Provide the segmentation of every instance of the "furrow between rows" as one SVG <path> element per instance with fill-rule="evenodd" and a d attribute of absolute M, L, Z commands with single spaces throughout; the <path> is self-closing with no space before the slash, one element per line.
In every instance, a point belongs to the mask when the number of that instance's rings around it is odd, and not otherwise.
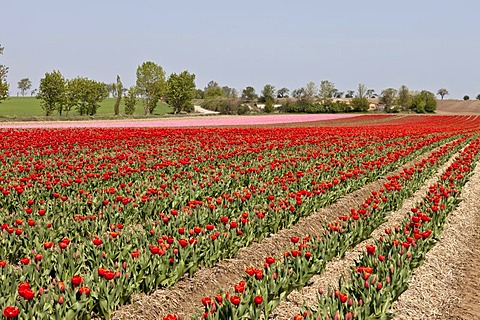
<path fill-rule="evenodd" d="M 288 247 L 292 236 L 301 236 L 308 234 L 314 236 L 323 234 L 325 223 L 338 219 L 338 212 L 344 212 L 354 206 L 358 206 L 364 199 L 370 195 L 371 191 L 382 187 L 386 180 L 382 179 L 366 186 L 361 189 L 346 196 L 329 207 L 320 210 L 316 213 L 306 218 L 301 219 L 294 227 L 282 230 L 276 234 L 247 248 L 241 249 L 236 258 L 224 260 L 211 268 L 207 268 L 197 271 L 194 277 L 185 279 L 178 283 L 174 287 L 158 290 L 149 296 L 142 295 L 134 297 L 134 302 L 130 305 L 123 307 L 113 315 L 113 319 L 126 319 L 130 318 L 143 319 L 156 319 L 168 313 L 175 313 L 186 317 L 199 311 L 201 298 L 217 293 L 218 289 L 228 287 L 241 280 L 246 268 L 254 266 L 261 267 L 266 256 L 280 255 Z M 422 158 L 426 157 L 435 151 L 431 151 L 406 164 L 394 173 L 400 172 Z"/>
<path fill-rule="evenodd" d="M 408 284 L 409 287 L 399 298 L 392 308 L 396 313 L 395 320 L 420 319 L 477 319 L 480 314 L 480 298 L 478 294 L 480 287 L 480 279 L 477 274 L 480 266 L 480 221 L 479 216 L 480 198 L 478 194 L 478 186 L 480 182 L 480 166 L 477 165 L 472 176 L 465 186 L 459 207 L 450 214 L 445 228 L 438 243 L 427 255 L 424 264 L 415 271 Z"/>
<path fill-rule="evenodd" d="M 447 167 L 451 165 L 458 153 L 455 153 L 446 163 L 442 165 L 432 177 L 425 181 L 424 185 L 414 193 L 412 197 L 404 201 L 402 207 L 394 211 L 387 217 L 385 222 L 372 233 L 369 239 L 363 241 L 350 250 L 346 252 L 344 256 L 336 258 L 328 264 L 324 271 L 320 274 L 312 277 L 308 285 L 297 291 L 293 291 L 274 311 L 271 315 L 269 319 L 284 320 L 291 320 L 297 314 L 299 310 L 304 304 L 311 305 L 316 303 L 318 292 L 327 292 L 329 288 L 332 288 L 338 285 L 338 278 L 347 276 L 353 264 L 364 252 L 366 245 L 373 245 L 373 240 L 381 236 L 386 228 L 393 228 L 399 225 L 406 215 L 405 213 L 418 202 L 419 202 L 428 190 L 429 186 L 437 181 Z"/>

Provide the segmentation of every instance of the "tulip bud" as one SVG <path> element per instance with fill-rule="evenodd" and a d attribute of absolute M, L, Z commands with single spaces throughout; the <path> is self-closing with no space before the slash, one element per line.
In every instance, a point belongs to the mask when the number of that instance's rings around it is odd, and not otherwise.
<path fill-rule="evenodd" d="M 61 306 L 64 302 L 64 297 L 61 295 L 58 299 L 58 302 Z"/>

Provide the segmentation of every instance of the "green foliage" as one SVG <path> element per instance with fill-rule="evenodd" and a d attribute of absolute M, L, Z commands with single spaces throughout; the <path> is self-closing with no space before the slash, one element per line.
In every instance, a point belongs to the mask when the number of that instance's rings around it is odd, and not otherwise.
<path fill-rule="evenodd" d="M 222 86 L 223 96 L 230 98 L 237 98 L 238 94 L 237 90 L 228 86 Z"/>
<path fill-rule="evenodd" d="M 195 74 L 191 74 L 187 71 L 183 71 L 182 73 L 178 74 L 172 73 L 168 79 L 166 84 L 166 88 L 165 97 L 168 104 L 174 109 L 174 114 L 182 111 L 191 112 L 193 111 L 193 107 L 192 100 L 195 95 Z"/>
<path fill-rule="evenodd" d="M 351 101 L 351 105 L 354 111 L 359 112 L 364 112 L 368 111 L 370 103 L 366 97 L 353 97 Z"/>
<path fill-rule="evenodd" d="M 246 101 L 252 101 L 258 98 L 257 93 L 256 95 L 255 89 L 251 86 L 247 86 L 242 92 L 241 98 L 245 100 Z"/>
<path fill-rule="evenodd" d="M 418 113 L 423 113 L 427 112 L 430 113 L 435 111 L 437 102 L 433 93 L 425 90 L 421 91 L 421 92 L 414 95 L 413 96 L 410 102 L 410 109 Z"/>
<path fill-rule="evenodd" d="M 292 91 L 292 97 L 298 99 L 304 99 L 305 97 L 305 88 L 301 87 L 303 88 L 299 88 Z"/>
<path fill-rule="evenodd" d="M 397 97 L 396 98 L 394 104 L 398 105 L 401 111 L 408 111 L 409 109 L 410 103 L 412 96 L 408 88 L 404 85 L 402 85 L 398 91 Z"/>
<path fill-rule="evenodd" d="M 337 90 L 335 87 L 334 83 L 331 82 L 327 80 L 322 80 L 320 86 L 319 93 L 319 97 L 323 103 L 324 104 L 326 104 L 330 102 L 334 96 L 334 95 Z"/>
<path fill-rule="evenodd" d="M 266 84 L 263 88 L 262 91 L 262 95 L 260 98 L 260 102 L 265 102 L 266 104 L 269 99 L 270 101 L 271 99 L 272 105 L 274 100 L 275 94 L 275 88 L 274 86 L 270 84 Z"/>
<path fill-rule="evenodd" d="M 122 99 L 123 91 L 123 83 L 122 83 L 119 75 L 117 75 L 117 80 L 115 86 L 116 91 L 115 92 L 116 98 L 114 106 L 114 112 L 115 116 L 118 116 L 120 112 L 120 104 Z"/>
<path fill-rule="evenodd" d="M 44 111 L 45 116 L 51 116 L 54 110 L 58 110 L 61 116 L 62 109 L 65 102 L 66 82 L 60 71 L 54 71 L 50 73 L 46 73 L 44 77 L 40 81 L 39 91 L 36 98 L 41 100 L 41 104 Z"/>
<path fill-rule="evenodd" d="M 330 101 L 328 103 L 324 104 L 318 102 L 314 102 L 309 100 L 302 99 L 295 101 L 289 100 L 281 106 L 281 112 L 296 113 L 344 113 L 353 111 L 347 103 L 339 101 L 334 102 Z"/>
<path fill-rule="evenodd" d="M 224 91 L 218 84 L 218 83 L 212 80 L 207 85 L 204 90 L 204 98 L 207 99 L 212 99 L 224 96 Z"/>
<path fill-rule="evenodd" d="M 137 93 L 143 98 L 145 115 L 149 115 L 152 114 L 158 103 L 164 94 L 166 80 L 165 79 L 165 72 L 162 67 L 153 62 L 149 61 L 144 63 L 138 67 L 136 72 L 137 78 L 136 83 Z"/>
<path fill-rule="evenodd" d="M 66 112 L 70 111 L 74 107 L 77 109 L 80 115 L 88 115 L 92 116 L 96 114 L 97 110 L 100 106 L 100 104 L 104 99 L 108 97 L 108 85 L 94 80 L 79 77 L 67 81 L 66 90 Z M 60 106 L 59 110 L 59 114 L 62 115 L 62 109 Z"/>
<path fill-rule="evenodd" d="M 9 94 L 9 85 L 7 81 L 8 68 L 4 65 L 0 64 L 0 103 L 8 98 Z M 3 53 L 4 49 L 0 44 L 0 57 Z"/>
<path fill-rule="evenodd" d="M 396 101 L 397 90 L 393 88 L 387 88 L 381 92 L 381 95 L 379 100 L 379 104 L 384 106 L 387 113 L 396 112 L 398 112 L 398 108 L 394 108 L 395 99 Z"/>
<path fill-rule="evenodd" d="M 465 100 L 466 101 L 470 99 L 471 98 L 467 95 L 466 94 L 463 98 L 463 100 Z"/>
<path fill-rule="evenodd" d="M 137 90 L 135 86 L 133 86 L 129 88 L 128 93 L 124 98 L 125 112 L 126 115 L 133 115 L 135 111 L 135 107 L 137 100 Z"/>
<path fill-rule="evenodd" d="M 248 105 L 244 104 L 240 104 L 237 109 L 237 114 L 241 115 L 248 114 L 250 111 L 250 109 Z"/>
<path fill-rule="evenodd" d="M 18 83 L 18 88 L 20 91 L 22 96 L 25 96 L 26 91 L 28 91 L 32 86 L 32 82 L 27 78 L 22 78 Z"/>
<path fill-rule="evenodd" d="M 217 98 L 213 98 L 207 99 L 202 103 L 202 107 L 208 110 L 219 112 L 222 114 L 244 114 L 250 111 L 247 105 L 248 111 L 245 109 L 245 105 L 242 105 L 242 100 L 237 98 L 215 97 Z"/>
<path fill-rule="evenodd" d="M 203 90 L 201 89 L 196 89 L 195 92 L 194 99 L 203 99 L 205 98 L 205 94 Z"/>
<path fill-rule="evenodd" d="M 402 111 L 406 111 L 409 109 L 411 100 L 412 98 L 409 89 L 404 85 L 402 85 L 398 91 L 398 94 L 396 99 L 395 104 L 399 106 Z"/>
<path fill-rule="evenodd" d="M 273 100 L 274 99 L 268 98 L 267 97 L 264 109 L 265 113 L 272 113 L 274 111 L 274 107 Z"/>

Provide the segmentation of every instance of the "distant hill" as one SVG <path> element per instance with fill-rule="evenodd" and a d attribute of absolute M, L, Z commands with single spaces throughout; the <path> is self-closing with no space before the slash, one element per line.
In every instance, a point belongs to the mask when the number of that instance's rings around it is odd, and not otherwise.
<path fill-rule="evenodd" d="M 436 113 L 439 114 L 443 114 L 447 115 L 452 114 L 480 114 L 480 100 L 466 100 L 468 101 L 460 100 L 437 100 L 437 104 Z"/>

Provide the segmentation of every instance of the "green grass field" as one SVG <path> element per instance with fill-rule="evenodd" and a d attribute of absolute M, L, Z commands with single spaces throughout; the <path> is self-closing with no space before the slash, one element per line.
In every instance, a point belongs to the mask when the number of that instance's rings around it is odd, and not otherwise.
<path fill-rule="evenodd" d="M 44 118 L 44 112 L 41 106 L 40 100 L 33 97 L 11 97 L 0 103 L 0 118 L 7 119 L 33 119 Z M 97 111 L 95 118 L 114 118 L 114 108 L 115 98 L 107 98 L 102 102 L 100 107 Z M 87 119 L 92 117 L 86 116 L 80 117 L 76 110 L 71 110 L 68 115 L 64 114 L 60 116 L 56 112 L 48 119 L 54 119 L 58 120 L 63 119 Z M 154 111 L 152 117 L 161 116 L 172 112 L 172 108 L 163 103 L 159 103 Z M 144 113 L 142 102 L 138 101 L 136 105 L 135 114 L 131 117 L 141 117 Z M 120 107 L 120 116 L 125 116 L 123 102 Z"/>

